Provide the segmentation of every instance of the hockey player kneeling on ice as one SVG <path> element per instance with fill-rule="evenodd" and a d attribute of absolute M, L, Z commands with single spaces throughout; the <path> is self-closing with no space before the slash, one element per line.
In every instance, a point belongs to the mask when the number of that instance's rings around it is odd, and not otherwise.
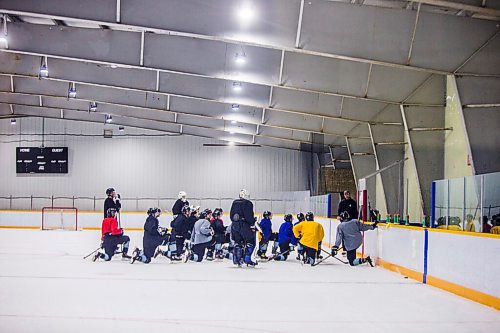
<path fill-rule="evenodd" d="M 161 209 L 157 208 L 150 208 L 147 212 L 148 216 L 144 225 L 143 247 L 142 251 L 137 248 L 135 248 L 131 262 L 132 265 L 136 261 L 140 261 L 144 263 L 148 263 L 151 262 L 151 258 L 155 255 L 155 250 L 159 247 L 157 246 L 165 245 L 168 243 L 170 236 L 166 231 L 166 229 L 159 226 L 159 221 L 158 219 L 161 214 Z"/>
<path fill-rule="evenodd" d="M 284 217 L 284 222 L 280 227 L 278 234 L 278 238 L 277 242 L 279 245 L 279 249 L 280 253 L 276 255 L 274 259 L 278 261 L 283 261 L 287 260 L 289 253 L 293 251 L 293 247 L 297 245 L 297 239 L 294 235 L 293 230 L 293 216 L 290 214 L 286 214 Z"/>
<path fill-rule="evenodd" d="M 239 198 L 233 201 L 230 212 L 230 217 L 232 222 L 231 229 L 231 237 L 234 242 L 233 257 L 233 264 L 240 266 L 244 263 L 251 266 L 255 266 L 257 263 L 252 260 L 252 254 L 256 245 L 255 234 L 255 220 L 253 207 L 253 203 L 247 199 L 248 195 L 247 191 L 243 189 L 239 194 Z"/>
<path fill-rule="evenodd" d="M 373 224 L 364 224 L 356 219 L 351 219 L 347 211 L 341 213 L 340 218 L 341 222 L 337 229 L 336 240 L 331 252 L 332 256 L 336 255 L 342 242 L 347 252 L 347 258 L 350 265 L 355 266 L 368 262 L 372 266 L 373 266 L 371 258 L 369 256 L 365 258 L 356 258 L 356 250 L 362 243 L 362 231 L 372 230 L 377 228 L 377 221 Z"/>
<path fill-rule="evenodd" d="M 212 218 L 210 220 L 212 228 L 214 231 L 214 246 L 209 248 L 207 255 L 207 260 L 212 260 L 214 251 L 215 251 L 215 258 L 220 259 L 224 258 L 223 248 L 223 244 L 226 243 L 226 228 L 221 217 L 223 211 L 222 208 L 215 208 L 212 214 Z"/>
<path fill-rule="evenodd" d="M 172 230 L 172 239 L 175 240 L 175 246 L 176 250 L 173 251 L 170 258 L 173 260 L 181 260 L 181 256 L 184 251 L 184 243 L 186 239 L 190 239 L 189 221 L 188 220 L 191 215 L 191 208 L 188 206 L 183 206 L 181 210 L 181 214 L 177 215 L 177 217 L 173 220 L 171 224 Z"/>
<path fill-rule="evenodd" d="M 305 216 L 305 221 L 297 224 L 293 227 L 293 232 L 295 237 L 299 239 L 299 244 L 303 247 L 304 255 L 304 263 L 313 265 L 318 252 L 320 243 L 323 239 L 324 235 L 324 230 L 321 224 L 314 221 L 314 216 L 312 212 L 308 212 Z"/>
<path fill-rule="evenodd" d="M 122 258 L 127 259 L 132 258 L 127 254 L 130 241 L 129 237 L 125 235 L 123 229 L 118 227 L 118 222 L 116 218 L 116 209 L 110 207 L 107 212 L 107 217 L 103 219 L 102 226 L 102 246 L 104 250 L 104 253 L 98 251 L 93 258 L 93 262 L 99 259 L 103 259 L 107 261 L 111 260 L 119 244 L 123 244 Z"/>
<path fill-rule="evenodd" d="M 259 244 L 259 248 L 257 252 L 257 255 L 262 259 L 268 259 L 266 255 L 267 250 L 270 238 L 272 234 L 272 223 L 271 221 L 272 217 L 272 213 L 269 211 L 264 211 L 263 214 L 263 218 L 259 224 L 262 231 L 261 236 L 261 238 Z"/>
<path fill-rule="evenodd" d="M 191 240 L 191 254 L 189 259 L 196 262 L 201 262 L 205 255 L 205 251 L 210 247 L 214 245 L 214 240 L 213 238 L 214 232 L 211 226 L 210 220 L 212 212 L 209 208 L 200 213 L 199 218 L 195 223 L 192 233 Z"/>

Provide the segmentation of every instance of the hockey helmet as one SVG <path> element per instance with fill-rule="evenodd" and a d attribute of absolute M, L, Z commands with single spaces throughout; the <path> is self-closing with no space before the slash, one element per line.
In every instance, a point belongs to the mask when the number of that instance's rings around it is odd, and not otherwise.
<path fill-rule="evenodd" d="M 108 188 L 106 191 L 106 195 L 110 196 L 115 190 L 114 188 Z"/>
<path fill-rule="evenodd" d="M 284 221 L 288 222 L 292 222 L 293 220 L 293 215 L 291 214 L 286 214 L 284 217 Z"/>
<path fill-rule="evenodd" d="M 185 202 L 187 195 L 185 191 L 180 191 L 178 194 L 178 198 L 182 200 L 183 202 L 184 200 Z"/>
<path fill-rule="evenodd" d="M 239 198 L 240 198 L 244 199 L 249 197 L 249 194 L 247 190 L 246 189 L 242 189 L 239 193 Z"/>
<path fill-rule="evenodd" d="M 199 218 L 202 219 L 206 219 L 211 213 L 212 215 L 212 211 L 210 209 L 206 209 L 200 213 Z"/>
<path fill-rule="evenodd" d="M 305 220 L 305 217 L 303 213 L 298 213 L 297 216 L 297 220 L 300 222 Z"/>
<path fill-rule="evenodd" d="M 212 214 L 213 217 L 215 218 L 219 218 L 222 214 L 222 209 L 220 208 L 215 208 L 215 209 Z"/>
<path fill-rule="evenodd" d="M 182 214 L 187 214 L 191 212 L 191 207 L 187 205 L 184 205 L 181 210 Z"/>
<path fill-rule="evenodd" d="M 347 211 L 343 211 L 339 216 L 340 216 L 341 221 L 348 221 L 350 220 L 350 216 L 348 212 Z"/>
<path fill-rule="evenodd" d="M 311 212 L 307 212 L 305 216 L 305 219 L 308 221 L 314 221 L 314 214 Z"/>
<path fill-rule="evenodd" d="M 108 208 L 106 214 L 107 217 L 115 217 L 116 213 L 116 209 L 114 208 Z"/>
<path fill-rule="evenodd" d="M 272 216 L 272 212 L 270 211 L 264 211 L 263 214 L 263 218 L 268 219 Z"/>

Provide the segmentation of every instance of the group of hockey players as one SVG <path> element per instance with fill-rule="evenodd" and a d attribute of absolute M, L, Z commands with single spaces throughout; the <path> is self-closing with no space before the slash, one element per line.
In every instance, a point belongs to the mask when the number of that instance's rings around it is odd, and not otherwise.
<path fill-rule="evenodd" d="M 228 226 L 224 225 L 222 218 L 223 212 L 222 208 L 200 210 L 199 206 L 189 205 L 185 191 L 179 192 L 179 196 L 172 209 L 174 218 L 170 224 L 170 229 L 160 226 L 159 219 L 162 212 L 159 208 L 149 208 L 144 226 L 143 249 L 135 248 L 131 257 L 128 253 L 130 239 L 119 226 L 120 197 L 112 187 L 106 191 L 108 197 L 104 203 L 105 217 L 102 224 L 101 248 L 93 258 L 94 261 L 101 259 L 109 262 L 115 253 L 121 253 L 122 258 L 135 262 L 150 263 L 152 259 L 162 255 L 173 261 L 188 261 L 199 262 L 203 260 L 230 259 L 237 266 L 256 266 L 259 260 L 270 261 L 285 261 L 297 247 L 297 259 L 303 263 L 315 266 L 324 260 L 322 256 L 322 243 L 324 232 L 322 225 L 314 220 L 314 213 L 298 213 L 296 222 L 291 214 L 286 214 L 278 232 L 273 232 L 272 223 L 272 212 L 264 211 L 260 223 L 254 215 L 253 203 L 248 199 L 248 191 L 240 190 L 239 198 L 233 201 L 229 214 L 232 223 Z M 337 229 L 336 241 L 327 257 L 336 256 L 341 246 L 346 251 L 348 262 L 352 267 L 366 262 L 372 265 L 371 258 L 356 258 L 356 250 L 362 243 L 362 231 L 375 229 L 377 224 L 364 224 L 350 217 L 348 210 L 340 213 L 341 223 Z M 266 256 L 270 242 L 272 242 L 271 257 Z"/>

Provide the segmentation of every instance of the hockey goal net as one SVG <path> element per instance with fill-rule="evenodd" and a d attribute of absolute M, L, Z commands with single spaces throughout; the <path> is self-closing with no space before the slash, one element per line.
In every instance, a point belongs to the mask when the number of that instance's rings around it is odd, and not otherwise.
<path fill-rule="evenodd" d="M 43 207 L 42 209 L 41 230 L 69 230 L 74 231 L 78 230 L 78 209 L 74 207 Z"/>

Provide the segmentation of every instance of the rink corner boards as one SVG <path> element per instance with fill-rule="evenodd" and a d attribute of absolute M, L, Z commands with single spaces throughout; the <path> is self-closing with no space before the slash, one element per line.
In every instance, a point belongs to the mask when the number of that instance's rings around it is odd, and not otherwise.
<path fill-rule="evenodd" d="M 427 274 L 427 267 L 424 267 L 424 272 L 420 272 L 385 260 L 381 258 L 375 258 L 376 265 L 388 270 L 395 272 L 424 284 L 432 286 L 468 299 L 496 309 L 500 311 L 500 298 L 482 292 L 477 290 L 473 289 Z M 393 228 L 421 231 L 425 233 L 441 233 L 472 237 L 500 239 L 500 235 L 458 231 L 427 228 L 379 223 L 381 230 Z M 325 246 L 331 247 L 333 245 L 327 242 L 323 242 Z M 426 252 L 425 257 L 429 256 L 428 249 L 425 249 Z M 358 257 L 362 256 L 362 252 L 357 252 Z"/>

